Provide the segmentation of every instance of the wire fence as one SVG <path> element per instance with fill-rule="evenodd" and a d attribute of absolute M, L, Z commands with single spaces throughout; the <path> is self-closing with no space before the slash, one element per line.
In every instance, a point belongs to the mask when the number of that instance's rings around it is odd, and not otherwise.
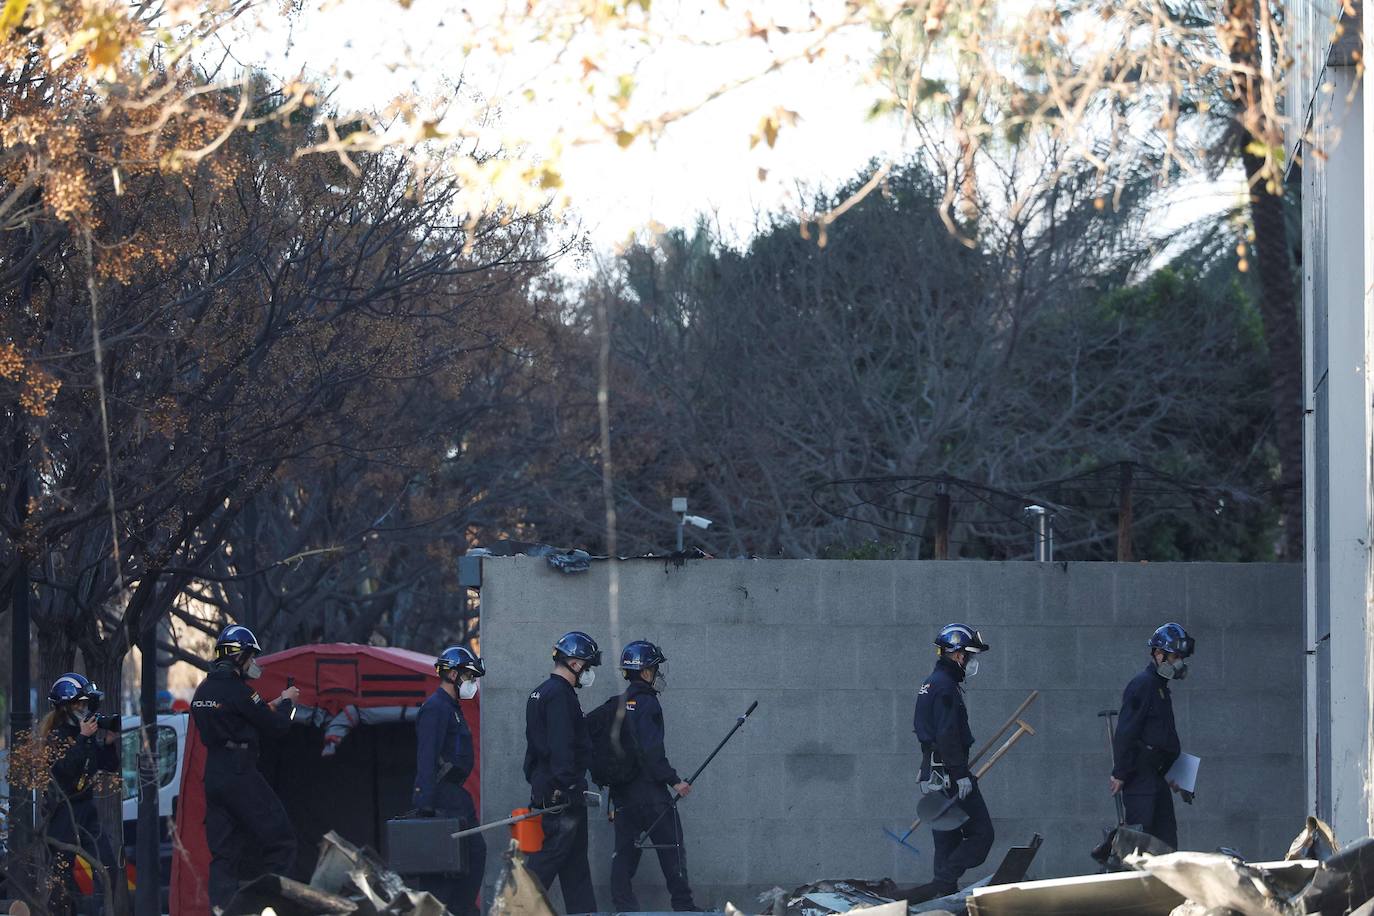
<path fill-rule="evenodd" d="M 1237 527 L 1260 524 L 1275 505 L 1278 486 L 1255 490 L 1221 484 L 1197 484 L 1141 462 L 1121 461 L 1103 464 L 1063 478 L 1039 482 L 1009 490 L 946 474 L 849 478 L 829 481 L 812 488 L 811 501 L 823 512 L 917 542 L 914 552 L 919 556 L 943 559 L 959 556 L 1005 559 L 1043 558 L 1052 543 L 1055 558 L 1136 560 L 1138 535 L 1168 526 L 1186 531 L 1189 539 L 1203 541 L 1210 537 L 1234 537 Z M 1032 507 L 1042 508 L 1047 525 L 1041 530 Z"/>

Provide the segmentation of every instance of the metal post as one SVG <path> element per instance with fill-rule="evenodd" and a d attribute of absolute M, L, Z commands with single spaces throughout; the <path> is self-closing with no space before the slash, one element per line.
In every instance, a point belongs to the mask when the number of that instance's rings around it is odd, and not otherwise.
<path fill-rule="evenodd" d="M 1133 524 L 1132 488 L 1133 482 L 1133 464 L 1129 462 L 1122 462 L 1120 468 L 1117 538 L 1117 562 L 1130 562 L 1133 558 L 1132 530 Z"/>
<path fill-rule="evenodd" d="M 672 510 L 677 516 L 676 547 L 676 553 L 681 554 L 684 550 L 684 530 L 686 522 L 687 506 L 687 499 L 684 497 L 674 497 L 672 500 Z"/>
<path fill-rule="evenodd" d="M 135 899 L 136 916 L 157 916 L 161 915 L 159 776 L 157 715 L 157 623 L 145 621 L 139 643 L 141 662 L 140 702 L 141 710 L 141 742 L 137 769 L 139 782 L 136 846 L 137 881 Z"/>
<path fill-rule="evenodd" d="M 1050 562 L 1053 557 L 1053 536 L 1052 515 L 1044 507 L 1037 505 L 1032 505 L 1025 508 L 1024 514 L 1031 519 L 1034 526 L 1035 538 L 1034 559 L 1039 562 Z"/>
<path fill-rule="evenodd" d="M 936 485 L 935 512 L 935 529 L 934 555 L 935 559 L 944 560 L 949 558 L 949 535 L 951 503 L 947 484 L 939 481 Z"/>

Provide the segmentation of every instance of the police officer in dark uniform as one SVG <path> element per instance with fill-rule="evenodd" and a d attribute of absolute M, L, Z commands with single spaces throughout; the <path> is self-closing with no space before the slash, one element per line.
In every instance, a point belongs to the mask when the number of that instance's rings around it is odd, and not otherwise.
<path fill-rule="evenodd" d="M 477 825 L 477 812 L 472 797 L 464 786 L 475 765 L 475 751 L 472 733 L 464 717 L 459 700 L 476 697 L 478 690 L 477 679 L 486 673 L 481 659 L 464 646 L 446 648 L 434 662 L 441 684 L 419 709 L 416 720 L 417 746 L 413 803 L 420 817 L 458 818 L 464 828 Z M 471 916 L 478 913 L 476 898 L 483 879 L 486 859 L 486 845 L 480 833 L 463 838 L 463 870 L 455 875 L 417 877 L 409 882 L 416 888 L 430 891 L 456 916 Z"/>
<path fill-rule="evenodd" d="M 1110 782 L 1111 794 L 1123 794 L 1126 823 L 1136 825 L 1175 849 L 1178 845 L 1177 826 L 1171 793 L 1178 786 L 1166 781 L 1165 775 L 1179 756 L 1181 748 L 1172 707 L 1170 683 L 1184 678 L 1188 670 L 1186 659 L 1194 653 L 1195 641 L 1180 624 L 1171 622 L 1159 627 L 1149 640 L 1150 662 L 1125 688 L 1114 738 L 1114 764 Z"/>
<path fill-rule="evenodd" d="M 84 859 L 92 866 L 94 894 L 89 902 L 92 913 L 102 912 L 105 882 L 95 870 L 104 869 L 111 881 L 120 879 L 114 848 L 102 831 L 93 788 L 99 773 L 119 773 L 118 730 L 100 728 L 95 714 L 103 694 L 88 678 L 76 673 L 66 673 L 54 682 L 47 697 L 54 707 L 40 725 L 39 736 L 51 755 L 50 781 L 43 797 L 47 838 L 67 846 L 80 847 Z M 55 888 L 51 908 L 54 913 L 75 913 L 79 896 L 73 877 L 73 852 L 69 849 L 54 847 L 55 870 L 62 878 Z"/>
<path fill-rule="evenodd" d="M 255 637 L 246 626 L 230 625 L 219 634 L 210 673 L 197 689 L 192 702 L 192 718 L 206 750 L 204 777 L 206 838 L 211 857 L 208 891 L 211 908 L 222 908 L 231 900 L 241 883 L 262 873 L 289 874 L 296 856 L 296 838 L 283 805 L 256 766 L 263 737 L 280 737 L 290 729 L 292 705 L 300 693 L 293 685 L 268 704 L 246 683 L 262 675 L 254 659 L 261 649 Z"/>
<path fill-rule="evenodd" d="M 572 631 L 559 638 L 553 650 L 554 672 L 529 695 L 526 711 L 527 748 L 524 763 L 524 774 L 531 787 L 531 808 L 566 805 L 562 812 L 541 817 L 544 839 L 542 850 L 530 856 L 526 865 L 536 874 L 547 891 L 558 878 L 567 913 L 592 913 L 597 911 L 588 858 L 588 821 L 584 793 L 587 787 L 586 772 L 591 760 L 592 746 L 575 688 L 591 686 L 603 657 L 594 639 L 581 631 Z"/>
<path fill-rule="evenodd" d="M 914 728 L 922 749 L 920 785 L 923 794 L 940 791 L 957 795 L 958 803 L 969 819 L 955 830 L 932 830 L 934 846 L 933 879 L 926 884 L 916 886 L 900 894 L 913 904 L 956 892 L 962 873 L 985 862 L 994 840 L 994 829 L 976 778 L 968 766 L 969 751 L 974 741 L 963 696 L 963 681 L 977 672 L 978 654 L 989 650 L 978 631 L 962 623 L 952 623 L 943 628 L 934 641 L 938 658 L 934 669 L 920 688 L 915 706 Z"/>
<path fill-rule="evenodd" d="M 633 781 L 611 787 L 614 816 L 615 845 L 610 878 L 614 909 L 618 912 L 635 912 L 641 910 L 631 884 L 642 855 L 637 841 L 646 829 L 650 831 L 674 911 L 697 911 L 687 875 L 681 823 L 672 802 L 673 794 L 684 797 L 691 792 L 691 785 L 681 779 L 666 757 L 663 712 L 657 695 L 667 686 L 666 656 L 655 644 L 642 640 L 629 643 L 622 652 L 620 668 L 629 685 L 624 695 L 626 721 L 633 730 L 640 753 L 640 766 Z"/>

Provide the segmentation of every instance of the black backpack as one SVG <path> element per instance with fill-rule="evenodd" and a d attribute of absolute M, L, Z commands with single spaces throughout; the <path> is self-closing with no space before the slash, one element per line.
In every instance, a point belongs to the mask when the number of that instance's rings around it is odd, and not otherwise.
<path fill-rule="evenodd" d="M 633 781 L 640 772 L 640 751 L 633 727 L 628 723 L 624 696 L 614 696 L 587 714 L 585 720 L 592 745 L 592 754 L 589 772 L 594 783 L 600 786 L 619 786 Z"/>

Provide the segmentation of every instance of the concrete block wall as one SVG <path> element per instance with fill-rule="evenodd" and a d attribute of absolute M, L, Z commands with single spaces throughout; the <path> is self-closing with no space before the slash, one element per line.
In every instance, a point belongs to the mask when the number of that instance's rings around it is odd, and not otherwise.
<path fill-rule="evenodd" d="M 1184 848 L 1236 847 L 1250 858 L 1282 856 L 1303 818 L 1302 568 L 1296 565 L 1238 564 L 989 563 L 966 561 L 697 561 L 679 567 L 652 561 L 619 562 L 619 624 L 609 621 L 607 563 L 579 576 L 554 572 L 542 560 L 519 557 L 483 561 L 483 816 L 494 819 L 529 801 L 522 771 L 525 697 L 550 671 L 550 646 L 564 630 L 584 629 L 600 642 L 608 659 L 593 687 L 581 692 L 585 711 L 620 689 L 618 649 L 643 637 L 662 645 L 670 660 L 669 687 L 663 696 L 669 757 L 684 776 L 696 768 L 753 699 L 759 710 L 704 774 L 682 808 L 690 875 L 700 904 L 759 910 L 758 893 L 826 877 L 892 878 L 904 884 L 929 878 L 930 831 L 912 834 L 920 856 L 896 845 L 882 828 L 904 831 L 914 814 L 919 750 L 911 726 L 916 689 L 933 664 L 932 636 L 946 621 L 964 621 L 980 628 L 992 647 L 966 692 L 975 737 L 987 738 L 1034 688 L 1042 695 L 1025 719 L 1035 728 L 983 781 L 998 836 L 987 869 L 1011 846 L 1039 832 L 1046 838 L 1032 875 L 1042 877 L 1092 872 L 1089 852 L 1116 815 L 1107 788 L 1110 764 L 1101 709 L 1118 706 L 1123 685 L 1147 662 L 1146 641 L 1155 626 L 1172 619 L 1184 623 L 1200 645 L 1188 679 L 1175 688 L 1175 705 L 1185 749 L 1203 758 L 1196 805 L 1177 805 Z M 612 832 L 602 813 L 592 812 L 591 861 L 600 903 L 606 908 Z M 635 884 L 643 907 L 667 909 L 658 863 L 646 852 Z"/>

